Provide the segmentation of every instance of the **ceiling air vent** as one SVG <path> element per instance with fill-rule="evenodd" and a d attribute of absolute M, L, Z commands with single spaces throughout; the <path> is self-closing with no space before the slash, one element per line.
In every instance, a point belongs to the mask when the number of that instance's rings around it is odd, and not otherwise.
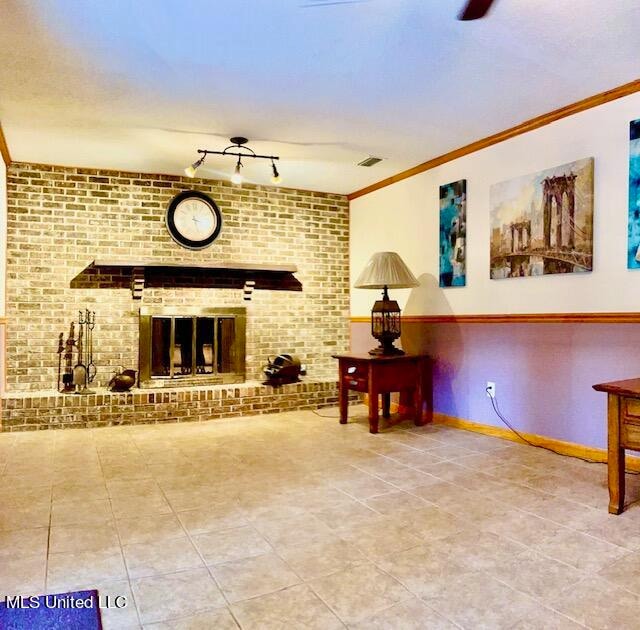
<path fill-rule="evenodd" d="M 358 163 L 359 166 L 368 167 L 370 167 L 382 161 L 382 158 L 380 158 L 371 156 Z"/>

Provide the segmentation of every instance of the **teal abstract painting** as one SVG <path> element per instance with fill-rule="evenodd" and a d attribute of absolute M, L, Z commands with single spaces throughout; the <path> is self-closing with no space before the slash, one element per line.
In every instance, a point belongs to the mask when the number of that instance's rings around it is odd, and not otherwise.
<path fill-rule="evenodd" d="M 466 180 L 461 180 L 440 186 L 440 278 L 439 287 L 466 286 L 466 250 L 465 246 L 466 230 Z"/>
<path fill-rule="evenodd" d="M 640 268 L 640 119 L 630 122 L 630 142 L 629 175 L 628 218 L 628 246 L 627 267 L 630 269 Z"/>

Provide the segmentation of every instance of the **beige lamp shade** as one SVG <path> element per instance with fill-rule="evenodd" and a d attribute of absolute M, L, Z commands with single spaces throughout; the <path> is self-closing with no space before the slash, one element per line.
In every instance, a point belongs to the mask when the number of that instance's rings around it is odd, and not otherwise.
<path fill-rule="evenodd" d="M 392 288 L 407 288 L 419 286 L 419 283 L 400 257 L 396 252 L 377 252 L 370 259 L 354 285 L 355 288 L 381 289 L 385 287 Z"/>

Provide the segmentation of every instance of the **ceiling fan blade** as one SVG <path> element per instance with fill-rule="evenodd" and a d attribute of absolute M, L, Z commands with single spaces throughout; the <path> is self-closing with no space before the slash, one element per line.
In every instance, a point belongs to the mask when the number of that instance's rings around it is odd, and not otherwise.
<path fill-rule="evenodd" d="M 468 0 L 467 4 L 459 14 L 457 20 L 468 21 L 479 19 L 485 16 L 491 7 L 494 0 Z"/>

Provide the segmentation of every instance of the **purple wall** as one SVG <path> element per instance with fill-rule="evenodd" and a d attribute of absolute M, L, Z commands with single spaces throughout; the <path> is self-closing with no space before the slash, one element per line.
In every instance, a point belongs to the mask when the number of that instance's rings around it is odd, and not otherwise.
<path fill-rule="evenodd" d="M 402 347 L 406 350 L 428 352 L 434 359 L 434 411 L 481 423 L 504 427 L 494 413 L 484 390 L 487 380 L 496 382 L 496 397 L 502 412 L 515 428 L 531 433 L 591 446 L 606 448 L 606 395 L 594 391 L 591 386 L 596 383 L 640 376 L 640 324 L 557 323 L 471 324 L 439 323 L 433 324 L 403 323 Z M 371 336 L 369 323 L 353 323 L 351 327 L 351 350 L 366 351 L 377 344 Z"/>

